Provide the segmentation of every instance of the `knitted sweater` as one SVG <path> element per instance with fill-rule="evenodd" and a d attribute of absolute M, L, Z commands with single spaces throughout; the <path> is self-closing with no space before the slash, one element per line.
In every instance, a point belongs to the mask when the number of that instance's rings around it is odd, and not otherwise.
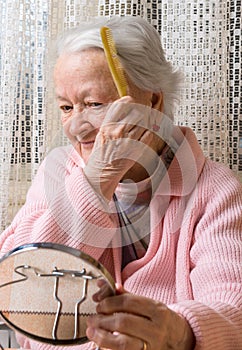
<path fill-rule="evenodd" d="M 150 205 L 150 241 L 148 249 L 144 257 L 130 263 L 121 272 L 121 254 L 119 248 L 105 249 L 116 232 L 115 215 L 109 214 L 98 197 L 93 191 L 83 173 L 84 163 L 71 147 L 64 147 L 53 150 L 41 165 L 26 198 L 26 203 L 16 216 L 11 225 L 0 236 L 0 248 L 3 253 L 25 243 L 46 241 L 65 244 L 84 251 L 99 260 L 110 272 L 117 282 L 122 282 L 127 291 L 155 299 L 167 304 L 171 309 L 183 315 L 189 323 L 196 337 L 196 350 L 242 350 L 242 245 L 241 241 L 242 229 L 242 185 L 229 169 L 205 158 L 193 132 L 188 128 L 181 128 L 184 137 L 168 170 L 152 198 Z M 59 348 L 35 342 L 19 335 L 18 340 L 21 346 L 26 349 L 49 350 Z M 83 345 L 69 347 L 65 349 L 91 349 L 92 345 L 88 343 Z"/>

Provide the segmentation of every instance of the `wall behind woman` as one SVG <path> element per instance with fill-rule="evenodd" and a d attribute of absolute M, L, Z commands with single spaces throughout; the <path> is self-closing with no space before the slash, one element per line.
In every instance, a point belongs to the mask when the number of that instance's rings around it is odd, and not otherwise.
<path fill-rule="evenodd" d="M 189 125 L 194 129 L 206 154 L 212 159 L 228 164 L 238 175 L 242 177 L 242 145 L 240 104 L 241 78 L 241 36 L 240 32 L 241 0 L 222 1 L 218 0 L 131 0 L 95 0 L 0 0 L 0 85 L 1 100 L 0 115 L 0 232 L 8 225 L 19 208 L 23 205 L 26 193 L 42 159 L 51 148 L 66 142 L 63 136 L 56 106 L 51 72 L 54 59 L 53 47 L 57 35 L 67 28 L 72 27 L 89 18 L 98 15 L 104 16 L 117 15 L 138 15 L 146 18 L 159 30 L 168 58 L 185 72 L 185 83 L 180 106 L 175 117 L 177 123 Z"/>
<path fill-rule="evenodd" d="M 168 57 L 172 62 L 183 70 L 186 79 L 180 106 L 175 120 L 180 124 L 189 125 L 194 129 L 205 153 L 211 158 L 229 165 L 241 178 L 242 170 L 241 80 L 241 0 L 222 1 L 218 0 L 148 0 L 110 1 L 100 0 L 99 14 L 104 15 L 122 15 L 129 14 L 142 16 L 149 20 L 159 31 Z"/>

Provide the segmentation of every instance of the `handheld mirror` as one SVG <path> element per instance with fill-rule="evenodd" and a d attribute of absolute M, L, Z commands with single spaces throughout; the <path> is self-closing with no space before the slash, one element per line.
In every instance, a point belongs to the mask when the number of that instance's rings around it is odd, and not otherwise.
<path fill-rule="evenodd" d="M 90 315 L 96 313 L 96 305 L 92 299 L 92 295 L 99 290 L 97 286 L 97 279 L 105 279 L 110 289 L 110 294 L 115 294 L 115 286 L 112 277 L 102 265 L 90 256 L 76 249 L 57 244 L 47 243 L 35 243 L 21 246 L 9 252 L 0 259 L 0 315 L 9 327 L 35 340 L 55 345 L 62 345 L 81 344 L 87 342 L 86 331 L 86 318 Z"/>

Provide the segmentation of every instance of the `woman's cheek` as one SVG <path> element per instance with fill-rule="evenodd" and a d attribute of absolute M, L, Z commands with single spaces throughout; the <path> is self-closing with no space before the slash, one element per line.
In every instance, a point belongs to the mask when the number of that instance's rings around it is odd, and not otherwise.
<path fill-rule="evenodd" d="M 102 124 L 105 117 L 105 114 L 103 113 L 91 112 L 90 110 L 90 112 L 85 114 L 86 120 L 94 129 L 99 129 Z"/>
<path fill-rule="evenodd" d="M 73 138 L 75 141 L 75 137 L 70 133 L 70 119 L 66 118 L 65 119 L 67 120 L 61 120 L 63 128 L 63 131 L 66 136 L 67 136 L 70 141 L 72 141 Z"/>
<path fill-rule="evenodd" d="M 69 116 L 64 114 L 61 116 L 61 122 L 63 126 L 64 126 L 67 121 L 69 120 Z"/>

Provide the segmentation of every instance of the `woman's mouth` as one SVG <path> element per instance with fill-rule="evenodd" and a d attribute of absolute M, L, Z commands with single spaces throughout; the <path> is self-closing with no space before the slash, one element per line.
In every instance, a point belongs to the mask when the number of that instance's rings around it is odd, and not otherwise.
<path fill-rule="evenodd" d="M 81 147 L 87 149 L 93 148 L 94 142 L 95 141 L 83 141 L 81 142 L 80 143 Z"/>

